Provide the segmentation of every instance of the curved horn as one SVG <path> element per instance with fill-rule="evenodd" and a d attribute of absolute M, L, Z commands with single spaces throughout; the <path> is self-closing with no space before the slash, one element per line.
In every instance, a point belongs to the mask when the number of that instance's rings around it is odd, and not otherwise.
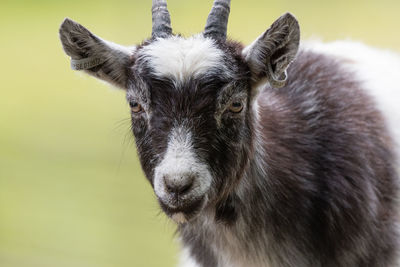
<path fill-rule="evenodd" d="M 172 33 L 171 23 L 170 19 L 170 15 L 168 11 L 167 6 L 166 0 L 153 0 L 152 3 L 152 37 L 155 38 L 165 38 L 171 35 Z"/>
<path fill-rule="evenodd" d="M 215 0 L 211 11 L 208 17 L 207 22 L 205 27 L 204 36 L 209 37 L 216 39 L 226 40 L 227 30 L 227 26 L 230 9 L 230 0 Z"/>

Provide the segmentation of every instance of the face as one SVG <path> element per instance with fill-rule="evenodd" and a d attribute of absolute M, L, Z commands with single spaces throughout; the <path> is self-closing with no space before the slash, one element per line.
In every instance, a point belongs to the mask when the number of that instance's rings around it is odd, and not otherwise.
<path fill-rule="evenodd" d="M 290 14 L 286 13 L 273 23 L 269 29 L 244 50 L 240 45 L 226 40 L 226 29 L 230 0 L 218 0 L 210 13 L 204 33 L 188 38 L 173 36 L 165 1 L 161 0 L 153 0 L 153 25 L 152 40 L 138 47 L 124 47 L 99 38 L 81 25 L 69 19 L 65 19 L 60 28 L 60 37 L 64 50 L 71 58 L 72 68 L 82 70 L 90 75 L 108 82 L 127 91 L 127 99 L 131 109 L 133 130 L 142 167 L 156 194 L 162 209 L 177 222 L 184 222 L 192 219 L 204 209 L 208 207 L 218 207 L 230 196 L 250 159 L 252 144 L 252 114 L 250 104 L 256 95 L 258 86 L 266 81 L 273 87 L 283 87 L 286 80 L 286 69 L 294 59 L 298 49 L 300 33 L 297 20 Z"/>
<path fill-rule="evenodd" d="M 248 160 L 248 149 L 251 138 L 249 103 L 250 99 L 249 71 L 241 56 L 241 49 L 237 44 L 229 43 L 219 44 L 200 35 L 186 39 L 175 37 L 153 41 L 138 48 L 132 71 L 132 77 L 127 93 L 127 99 L 131 108 L 132 124 L 138 151 L 143 169 L 152 186 L 162 208 L 168 216 L 178 222 L 188 221 L 210 204 L 220 201 L 229 194 L 239 179 Z"/>

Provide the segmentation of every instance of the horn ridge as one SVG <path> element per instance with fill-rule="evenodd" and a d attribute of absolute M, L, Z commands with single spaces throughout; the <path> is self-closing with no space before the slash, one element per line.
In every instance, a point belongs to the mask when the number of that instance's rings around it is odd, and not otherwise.
<path fill-rule="evenodd" d="M 165 0 L 153 0 L 152 3 L 152 37 L 155 38 L 164 38 L 168 37 L 173 34 L 172 33 L 170 15 L 167 8 L 167 4 Z"/>
<path fill-rule="evenodd" d="M 204 32 L 204 36 L 222 40 L 226 40 L 227 30 L 227 26 L 230 10 L 230 0 L 215 0 L 211 11 L 208 17 Z"/>

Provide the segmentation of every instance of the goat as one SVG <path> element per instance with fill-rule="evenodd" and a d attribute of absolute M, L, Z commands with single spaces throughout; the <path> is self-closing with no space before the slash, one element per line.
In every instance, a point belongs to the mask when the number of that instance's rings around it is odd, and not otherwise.
<path fill-rule="evenodd" d="M 400 89 L 397 79 L 400 75 L 400 57 L 393 53 L 380 51 L 360 44 L 348 42 L 300 44 L 299 22 L 289 12 L 278 18 L 267 31 L 247 47 L 226 37 L 230 0 L 216 0 L 208 17 L 204 32 L 187 38 L 173 34 L 166 2 L 161 0 L 153 0 L 152 15 L 152 36 L 137 47 L 124 47 L 101 39 L 76 22 L 65 18 L 59 32 L 64 51 L 72 58 L 71 66 L 125 90 L 131 113 L 132 127 L 142 168 L 156 195 L 161 208 L 177 224 L 179 237 L 183 247 L 182 266 L 211 266 L 326 267 L 396 267 L 399 242 L 397 199 L 399 184 L 395 143 L 396 130 L 392 126 L 400 121 L 395 95 Z"/>

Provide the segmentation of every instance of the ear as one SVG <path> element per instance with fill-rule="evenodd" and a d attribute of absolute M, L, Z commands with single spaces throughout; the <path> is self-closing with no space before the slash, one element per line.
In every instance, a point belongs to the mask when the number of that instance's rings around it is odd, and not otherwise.
<path fill-rule="evenodd" d="M 98 78 L 106 81 L 120 88 L 126 89 L 127 83 L 129 67 L 133 64 L 133 55 L 136 48 L 127 48 L 101 39 L 93 34 L 83 26 L 67 18 L 66 18 L 61 25 L 59 32 L 60 39 L 65 53 L 71 57 L 71 68 L 75 70 L 83 70 L 87 73 Z"/>
<path fill-rule="evenodd" d="M 243 55 L 249 66 L 252 73 L 252 79 L 256 84 L 266 78 L 273 88 L 274 87 L 279 88 L 285 85 L 287 77 L 286 71 L 290 63 L 294 60 L 298 50 L 300 37 L 300 31 L 298 22 L 294 16 L 289 13 L 286 13 L 276 20 L 269 29 L 250 45 L 243 50 Z"/>

